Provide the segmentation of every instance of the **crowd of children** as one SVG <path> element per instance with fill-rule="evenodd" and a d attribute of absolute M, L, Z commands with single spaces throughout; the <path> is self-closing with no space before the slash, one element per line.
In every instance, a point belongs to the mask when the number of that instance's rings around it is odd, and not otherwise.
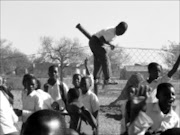
<path fill-rule="evenodd" d="M 55 111 L 62 115 L 70 115 L 70 123 L 69 128 L 66 132 L 66 134 L 96 134 L 97 126 L 97 118 L 99 107 L 99 102 L 98 98 L 92 91 L 93 85 L 93 81 L 90 73 L 87 71 L 87 75 L 84 76 L 80 74 L 74 74 L 72 78 L 72 83 L 75 87 L 69 89 L 67 85 L 59 80 L 58 70 L 58 66 L 53 65 L 49 67 L 48 74 L 49 78 L 44 85 L 43 89 L 41 89 L 41 82 L 32 74 L 25 74 L 22 80 L 22 84 L 24 88 L 22 91 L 22 109 L 13 108 L 13 95 L 1 80 L 0 90 L 1 102 L 3 102 L 3 105 L 1 105 L 0 110 L 1 121 L 0 128 L 0 133 L 4 135 L 17 135 L 19 134 L 24 135 L 33 134 L 31 135 L 40 134 L 41 130 L 38 126 L 44 126 L 41 124 L 57 117 Z M 31 117 L 38 117 L 40 114 L 44 115 L 47 114 L 52 114 L 52 118 L 48 118 L 42 116 L 38 119 L 46 118 L 49 120 L 42 120 L 42 123 L 35 123 L 35 125 L 29 125 L 34 121 Z M 20 133 L 18 133 L 17 125 L 16 125 L 18 121 L 18 117 L 22 119 L 22 125 Z M 86 71 L 88 70 L 87 65 L 87 58 L 85 62 Z M 43 110 L 49 110 L 49 112 L 40 112 Z M 33 128 L 36 128 L 37 132 L 33 131 Z M 45 131 L 43 129 L 42 131 L 43 135 Z M 62 120 L 58 120 L 63 124 Z M 51 126 L 47 127 L 51 129 Z M 32 130 L 29 128 L 32 127 Z M 8 111 L 8 115 L 6 114 Z M 60 132 L 59 130 L 56 132 Z"/>
<path fill-rule="evenodd" d="M 43 89 L 41 89 L 41 83 L 33 74 L 25 74 L 22 80 L 22 84 L 24 88 L 22 92 L 22 111 L 13 107 L 13 95 L 1 78 L 0 94 L 1 98 L 1 106 L 0 110 L 1 122 L 1 133 L 5 135 L 18 135 L 17 125 L 18 117 L 22 117 L 22 126 L 20 135 L 29 135 L 24 132 L 31 132 L 29 127 L 33 127 L 35 125 L 25 126 L 33 122 L 31 117 L 37 117 L 36 112 L 44 114 L 52 114 L 52 117 L 58 112 L 63 115 L 65 114 L 70 116 L 69 130 L 66 131 L 66 134 L 84 134 L 93 135 L 97 134 L 97 117 L 99 109 L 99 100 L 92 90 L 93 86 L 93 78 L 89 72 L 87 66 L 87 58 L 85 61 L 86 75 L 74 74 L 72 78 L 72 83 L 74 87 L 69 89 L 66 84 L 58 79 L 58 66 L 54 65 L 50 66 L 48 72 L 49 78 L 45 84 Z M 165 131 L 174 133 L 173 129 L 179 132 L 180 124 L 179 117 L 174 110 L 175 92 L 173 85 L 169 81 L 171 80 L 171 76 L 175 73 L 179 66 L 180 62 L 180 55 L 172 68 L 167 75 L 161 76 L 162 68 L 158 63 L 151 63 L 148 65 L 149 77 L 146 81 L 142 75 L 138 73 L 131 76 L 127 82 L 119 97 L 109 105 L 121 105 L 123 117 L 121 124 L 121 135 L 159 135 Z M 49 112 L 41 112 L 41 110 L 49 110 Z M 52 118 L 48 118 L 50 122 Z M 63 120 L 60 120 L 62 125 Z M 44 118 L 48 116 L 41 116 Z M 62 119 L 64 117 L 58 117 Z M 50 126 L 49 128 L 54 128 Z"/>
<path fill-rule="evenodd" d="M 93 78 L 89 72 L 87 66 L 87 58 L 85 61 L 85 65 L 88 75 L 74 74 L 72 78 L 72 83 L 74 87 L 69 89 L 67 85 L 59 80 L 58 72 L 58 67 L 55 65 L 50 66 L 48 72 L 49 78 L 41 90 L 41 83 L 33 74 L 25 74 L 22 80 L 22 84 L 24 88 L 22 92 L 22 109 L 13 108 L 13 95 L 1 78 L 0 79 L 0 90 L 1 102 L 0 112 L 1 120 L 0 133 L 6 135 L 18 135 L 17 123 L 18 117 L 22 117 L 22 126 L 20 134 L 23 135 L 30 135 L 32 131 L 35 134 L 45 133 L 46 129 L 48 133 L 53 132 L 61 132 L 66 134 L 95 135 L 97 134 L 97 128 L 98 124 L 97 120 L 98 112 L 100 107 L 98 98 L 92 90 L 93 88 Z M 161 76 L 162 69 L 160 65 L 156 63 L 151 63 L 148 65 L 149 77 L 146 81 L 142 75 L 138 73 L 131 76 L 127 82 L 119 97 L 113 102 L 109 104 L 111 105 L 121 106 L 123 118 L 121 121 L 121 135 L 158 135 L 172 132 L 174 135 L 179 133 L 180 124 L 180 120 L 174 109 L 176 108 L 173 104 L 176 96 L 174 87 L 169 81 L 180 65 L 180 55 L 172 68 L 167 75 Z M 57 130 L 60 125 L 64 124 L 64 115 L 70 115 L 70 121 L 69 128 L 66 127 L 66 131 Z M 59 124 L 51 126 L 51 121 L 56 119 Z M 42 114 L 41 118 L 34 119 L 31 117 L 37 117 Z M 41 123 L 35 122 L 37 119 L 41 119 Z M 41 130 L 37 127 L 41 125 L 44 130 Z M 29 125 L 34 122 L 35 125 Z M 34 128 L 36 130 L 30 130 Z"/>
<path fill-rule="evenodd" d="M 22 91 L 22 109 L 13 108 L 13 102 L 14 98 L 13 95 L 1 77 L 0 78 L 0 135 L 69 135 L 97 135 L 98 121 L 98 114 L 100 107 L 99 100 L 96 94 L 93 92 L 94 82 L 97 84 L 99 80 L 99 74 L 102 70 L 104 74 L 104 83 L 107 85 L 117 83 L 111 79 L 111 73 L 110 69 L 109 58 L 103 44 L 109 44 L 112 48 L 112 46 L 109 42 L 115 37 L 124 34 L 127 29 L 127 23 L 122 22 L 114 28 L 103 30 L 93 35 L 89 42 L 89 44 L 94 56 L 94 72 L 92 76 L 87 67 L 87 58 L 85 62 L 86 75 L 78 74 L 77 73 L 73 75 L 72 80 L 73 88 L 69 88 L 65 83 L 59 80 L 59 75 L 58 66 L 54 65 L 50 66 L 48 70 L 49 78 L 41 89 L 41 82 L 32 74 L 25 74 L 22 80 L 22 84 L 24 88 Z M 149 78 L 145 79 L 138 73 L 131 76 L 127 82 L 119 97 L 109 105 L 121 105 L 123 118 L 121 122 L 121 135 L 180 135 L 180 118 L 176 113 L 174 103 L 176 95 L 175 94 L 175 90 L 173 86 L 170 82 L 171 78 L 178 68 L 180 64 L 180 55 L 172 69 L 165 75 L 161 76 L 162 68 L 160 64 L 152 62 L 148 66 Z M 17 127 L 18 117 L 22 119 L 22 127 L 20 132 Z M 68 128 L 65 121 L 65 115 L 70 115 L 70 122 Z"/>

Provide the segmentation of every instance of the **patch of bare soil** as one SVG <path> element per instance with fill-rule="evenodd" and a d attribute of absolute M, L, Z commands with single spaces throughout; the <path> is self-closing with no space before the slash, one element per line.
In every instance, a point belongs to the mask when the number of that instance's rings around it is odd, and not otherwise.
<path fill-rule="evenodd" d="M 121 113 L 120 106 L 115 106 L 105 105 L 101 105 L 100 108 L 100 113 L 104 114 L 107 118 L 111 118 L 115 120 L 119 120 L 118 121 L 122 119 L 122 114 Z"/>

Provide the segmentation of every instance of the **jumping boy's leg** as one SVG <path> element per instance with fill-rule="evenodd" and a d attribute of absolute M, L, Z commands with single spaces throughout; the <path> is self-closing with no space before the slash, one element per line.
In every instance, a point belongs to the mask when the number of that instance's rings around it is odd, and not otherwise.
<path fill-rule="evenodd" d="M 105 52 L 101 53 L 99 53 L 99 58 L 102 66 L 102 70 L 104 74 L 104 79 L 106 80 L 110 79 L 111 71 L 110 64 L 110 60 L 108 54 Z"/>
<path fill-rule="evenodd" d="M 89 42 L 89 44 L 90 48 L 93 53 L 95 57 L 95 60 L 99 60 L 97 61 L 93 61 L 95 62 L 94 65 L 95 71 L 94 76 L 96 77 L 97 74 L 96 74 L 98 70 L 98 67 L 96 70 L 96 65 L 97 63 L 101 64 L 105 80 L 104 79 L 104 84 L 117 84 L 117 82 L 113 81 L 110 79 L 111 73 L 111 66 L 109 57 L 107 51 L 106 52 L 105 48 L 102 47 L 102 44 L 97 37 L 93 36 L 92 37 Z"/>
<path fill-rule="evenodd" d="M 118 82 L 111 80 L 110 76 L 111 78 L 111 66 L 110 59 L 107 52 L 105 51 L 99 51 L 101 53 L 97 53 L 100 55 L 98 55 L 101 63 L 102 64 L 102 68 L 104 75 L 104 80 L 105 78 L 104 83 L 105 85 L 112 84 L 118 84 L 116 83 Z M 102 50 L 104 50 L 102 49 L 106 50 L 102 47 L 101 46 Z"/>
<path fill-rule="evenodd" d="M 95 83 L 99 83 L 100 75 L 100 74 L 102 70 L 102 66 L 100 61 L 98 57 L 94 55 L 94 72 L 93 72 Z"/>

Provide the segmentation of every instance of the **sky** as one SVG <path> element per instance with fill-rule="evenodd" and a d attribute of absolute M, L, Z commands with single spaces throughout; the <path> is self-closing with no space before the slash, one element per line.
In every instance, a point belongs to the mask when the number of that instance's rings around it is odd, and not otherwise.
<path fill-rule="evenodd" d="M 127 22 L 128 26 L 128 30 L 124 35 L 120 36 L 115 39 L 114 44 L 118 44 L 119 47 L 136 48 L 150 48 L 159 49 L 163 46 L 169 44 L 169 41 L 179 43 L 180 33 L 180 17 L 180 1 L 172 1 L 168 0 L 164 1 L 138 1 L 134 0 L 128 1 L 56 1 L 19 1 L 1 1 L 0 5 L 1 10 L 0 21 L 0 33 L 1 39 L 6 39 L 12 43 L 12 46 L 18 49 L 26 54 L 36 54 L 41 44 L 40 37 L 47 36 L 51 37 L 56 40 L 58 40 L 63 37 L 68 37 L 72 39 L 77 38 L 79 39 L 83 46 L 88 46 L 88 39 L 75 27 L 79 22 L 89 33 L 93 34 L 100 30 L 108 27 L 115 26 L 120 22 L 123 21 Z"/>

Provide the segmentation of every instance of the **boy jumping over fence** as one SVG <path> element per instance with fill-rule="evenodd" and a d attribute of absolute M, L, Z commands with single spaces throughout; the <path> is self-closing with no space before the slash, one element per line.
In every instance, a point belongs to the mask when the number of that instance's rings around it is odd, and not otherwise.
<path fill-rule="evenodd" d="M 100 76 L 100 72 L 103 71 L 104 77 L 105 78 L 104 83 L 105 85 L 112 84 L 116 84 L 118 83 L 110 79 L 111 75 L 111 73 L 110 60 L 105 45 L 109 45 L 112 50 L 114 49 L 114 44 L 113 46 L 110 42 L 117 36 L 123 35 L 126 31 L 128 27 L 127 23 L 123 22 L 120 22 L 118 25 L 112 28 L 104 29 L 98 32 L 91 37 L 89 41 L 89 45 L 92 52 L 94 56 L 94 74 L 93 72 L 95 83 L 98 83 Z"/>

